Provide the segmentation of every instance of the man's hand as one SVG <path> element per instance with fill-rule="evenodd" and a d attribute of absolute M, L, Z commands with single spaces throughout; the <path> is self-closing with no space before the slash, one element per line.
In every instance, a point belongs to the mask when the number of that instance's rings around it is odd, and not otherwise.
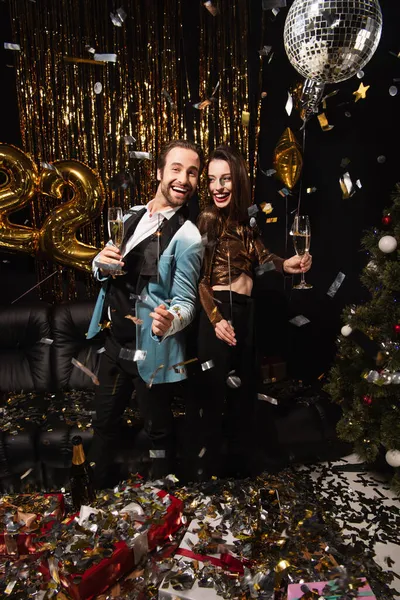
<path fill-rule="evenodd" d="M 155 335 L 159 336 L 163 336 L 167 332 L 170 327 L 174 317 L 166 308 L 165 304 L 161 304 L 155 308 L 154 312 L 151 312 L 149 316 L 153 318 L 152 331 Z"/>
<path fill-rule="evenodd" d="M 104 265 L 110 264 L 111 265 L 118 265 L 122 267 L 124 266 L 124 262 L 122 260 L 122 256 L 120 250 L 116 246 L 112 245 L 106 245 L 102 251 L 96 256 L 96 261 Z M 112 268 L 108 271 L 105 267 L 101 267 L 100 270 L 101 274 L 107 275 L 112 272 Z"/>
<path fill-rule="evenodd" d="M 286 273 L 291 274 L 298 274 L 303 272 L 307 272 L 311 267 L 312 261 L 312 257 L 308 252 L 302 256 L 295 255 L 288 259 L 284 261 L 283 265 L 283 269 Z"/>
<path fill-rule="evenodd" d="M 236 340 L 234 328 L 232 326 L 227 320 L 221 320 L 216 324 L 215 329 L 215 333 L 218 338 L 223 341 L 232 346 L 236 346 Z"/>

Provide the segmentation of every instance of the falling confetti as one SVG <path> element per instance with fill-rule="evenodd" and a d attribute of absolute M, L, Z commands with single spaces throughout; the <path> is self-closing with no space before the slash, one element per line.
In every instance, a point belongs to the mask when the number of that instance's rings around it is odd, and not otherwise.
<path fill-rule="evenodd" d="M 365 99 L 366 97 L 367 90 L 370 88 L 370 85 L 366 86 L 361 82 L 359 87 L 353 94 L 355 97 L 355 102 L 356 102 L 361 99 Z"/>
<path fill-rule="evenodd" d="M 297 315 L 297 316 L 289 320 L 289 322 L 298 327 L 300 327 L 308 323 L 310 323 L 310 320 L 303 315 Z"/>
<path fill-rule="evenodd" d="M 92 381 L 95 385 L 99 385 L 99 380 L 97 376 L 79 361 L 77 359 L 73 358 L 72 357 L 71 362 L 71 363 L 92 379 Z"/>
<path fill-rule="evenodd" d="M 334 281 L 329 288 L 327 292 L 327 295 L 333 298 L 334 297 L 345 278 L 345 274 L 341 272 L 339 272 Z"/>

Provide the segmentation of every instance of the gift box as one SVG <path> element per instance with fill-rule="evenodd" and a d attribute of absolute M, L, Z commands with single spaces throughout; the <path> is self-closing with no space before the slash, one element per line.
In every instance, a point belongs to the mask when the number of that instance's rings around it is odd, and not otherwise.
<path fill-rule="evenodd" d="M 69 595 L 75 600 L 89 600 L 104 592 L 119 579 L 134 569 L 144 555 L 150 551 L 164 544 L 172 534 L 178 530 L 182 523 L 181 519 L 183 507 L 183 502 L 161 490 L 152 489 L 160 502 L 160 506 L 165 503 L 165 512 L 148 526 L 148 518 L 145 511 L 135 514 L 135 502 L 131 502 L 119 510 L 119 520 L 123 523 L 126 517 L 133 534 L 127 541 L 122 540 L 115 542 L 112 548 L 112 554 L 103 558 L 83 571 L 71 569 L 71 558 L 77 552 L 82 551 L 82 557 L 101 555 L 101 549 L 94 542 L 97 524 L 91 515 L 106 515 L 106 504 L 100 508 L 82 507 L 80 514 L 73 517 L 65 525 L 71 539 L 68 549 L 71 555 L 63 553 L 60 561 L 52 557 L 43 561 L 40 569 L 47 579 L 51 578 L 68 590 Z M 92 546 L 82 544 L 82 538 L 76 543 L 73 538 L 75 530 L 79 534 L 84 529 L 87 533 L 86 540 L 92 542 Z M 74 545 L 78 548 L 75 552 Z"/>
<path fill-rule="evenodd" d="M 263 383 L 266 384 L 275 383 L 286 379 L 287 375 L 287 364 L 281 358 L 277 357 L 269 357 L 262 360 L 261 369 L 261 374 Z"/>
<path fill-rule="evenodd" d="M 178 597 L 182 600 L 217 600 L 223 597 L 217 594 L 216 587 L 207 587 L 201 583 L 201 579 L 205 579 L 203 567 L 208 564 L 209 571 L 207 579 L 215 581 L 216 572 L 223 571 L 230 574 L 236 579 L 238 574 L 243 576 L 244 564 L 234 555 L 234 544 L 237 540 L 228 529 L 223 534 L 223 542 L 217 539 L 215 546 L 217 552 L 199 553 L 198 549 L 200 540 L 198 533 L 206 527 L 211 533 L 220 526 L 223 517 L 219 516 L 214 518 L 206 516 L 201 522 L 197 519 L 192 520 L 175 554 L 175 567 L 163 580 L 158 592 L 158 600 L 173 600 Z M 195 560 L 196 570 L 191 565 Z"/>
<path fill-rule="evenodd" d="M 63 518 L 65 509 L 63 493 L 57 494 L 24 494 L 3 496 L 0 501 L 0 555 L 16 557 L 37 552 L 39 548 L 36 542 L 37 538 L 44 535 L 52 528 L 54 523 L 59 521 Z"/>
<path fill-rule="evenodd" d="M 304 598 L 318 600 L 319 598 L 327 600 L 338 600 L 345 594 L 345 590 L 340 588 L 340 583 L 336 580 L 330 580 L 332 581 L 315 582 L 299 584 L 290 584 L 288 587 L 287 596 L 287 600 L 300 600 Z M 361 584 L 357 591 L 357 598 L 368 598 L 371 600 L 377 600 L 372 590 L 364 577 L 360 579 Z"/>

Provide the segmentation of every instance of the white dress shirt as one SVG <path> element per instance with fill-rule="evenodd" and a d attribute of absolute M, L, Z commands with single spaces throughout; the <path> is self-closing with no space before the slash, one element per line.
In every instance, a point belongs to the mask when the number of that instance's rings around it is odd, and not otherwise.
<path fill-rule="evenodd" d="M 150 201 L 146 207 L 146 212 L 140 220 L 132 236 L 127 241 L 125 245 L 123 256 L 127 255 L 132 249 L 145 239 L 155 233 L 165 218 L 169 220 L 181 207 L 180 206 L 173 208 L 167 208 L 157 212 L 151 213 L 152 201 Z"/>

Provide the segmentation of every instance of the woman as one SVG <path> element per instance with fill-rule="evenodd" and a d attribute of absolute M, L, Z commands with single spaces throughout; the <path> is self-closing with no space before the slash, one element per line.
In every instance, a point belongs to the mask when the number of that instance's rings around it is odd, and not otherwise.
<path fill-rule="evenodd" d="M 266 249 L 258 232 L 249 225 L 248 209 L 251 203 L 250 183 L 244 159 L 237 151 L 228 146 L 218 146 L 211 155 L 208 164 L 208 186 L 212 202 L 199 216 L 198 226 L 206 245 L 202 276 L 199 285 L 201 308 L 198 342 L 198 355 L 200 362 L 212 367 L 205 370 L 196 380 L 196 393 L 200 407 L 200 456 L 204 459 L 199 474 L 206 477 L 215 474 L 219 476 L 222 434 L 222 418 L 225 410 L 226 415 L 228 446 L 228 474 L 246 475 L 250 473 L 252 450 L 250 439 L 255 438 L 252 434 L 252 421 L 256 381 L 254 329 L 254 304 L 251 298 L 254 268 L 261 265 L 289 274 L 305 272 L 310 269 L 311 255 L 295 256 L 285 260 L 271 253 Z"/>

